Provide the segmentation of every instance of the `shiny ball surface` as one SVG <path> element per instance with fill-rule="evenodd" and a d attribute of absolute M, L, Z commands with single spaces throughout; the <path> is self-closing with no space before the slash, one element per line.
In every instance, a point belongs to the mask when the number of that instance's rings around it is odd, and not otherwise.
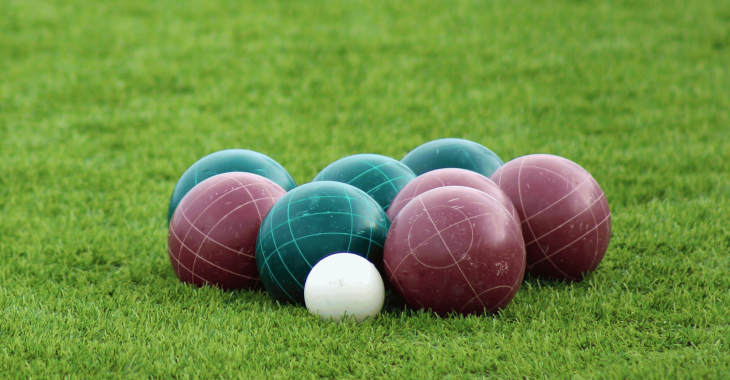
<path fill-rule="evenodd" d="M 400 162 L 389 157 L 373 154 L 359 154 L 340 159 L 324 168 L 312 181 L 335 181 L 349 184 L 363 191 L 374 199 L 384 210 L 388 209 L 393 199 L 401 189 L 416 177 L 412 170 Z"/>
<path fill-rule="evenodd" d="M 555 155 L 535 154 L 514 159 L 503 166 L 492 175 L 491 179 L 510 197 L 520 217 L 527 254 L 527 270 L 534 275 L 555 279 L 579 280 L 586 274 L 595 270 L 603 258 L 608 248 L 611 234 L 611 215 L 605 194 L 590 173 L 572 161 Z"/>
<path fill-rule="evenodd" d="M 336 323 L 347 322 L 360 323 L 379 314 L 383 306 L 385 293 L 384 283 L 378 271 L 372 263 L 358 255 L 347 253 L 338 253 L 326 257 L 318 262 L 312 269 L 307 277 L 304 288 L 304 297 L 306 306 L 311 313 L 318 316 L 324 321 L 332 320 Z"/>
<path fill-rule="evenodd" d="M 261 224 L 256 251 L 256 261 L 263 282 L 269 294 L 274 300 L 287 303 L 304 303 L 304 283 L 311 269 L 319 260 L 333 253 L 347 252 L 359 255 L 367 259 L 377 267 L 382 267 L 382 259 L 383 247 L 389 226 L 389 220 L 377 202 L 362 191 L 352 186 L 338 182 L 322 181 L 302 185 L 284 195 L 273 207 Z"/>
<path fill-rule="evenodd" d="M 488 178 L 475 172 L 463 169 L 449 168 L 445 168 L 432 171 L 422 174 L 405 186 L 396 196 L 393 200 L 390 207 L 387 211 L 388 216 L 392 221 L 404 206 L 415 197 L 430 190 L 441 187 L 450 186 L 460 186 L 473 188 L 481 191 L 493 197 L 506 208 L 511 211 L 516 220 L 520 220 L 512 202 L 496 184 Z"/>
<path fill-rule="evenodd" d="M 524 244 L 519 227 L 511 212 L 493 198 L 482 192 L 473 188 L 448 186 L 434 189 L 417 196 L 403 208 L 394 220 L 386 241 L 384 256 L 386 274 L 393 287 L 412 308 L 430 309 L 441 316 L 453 312 L 464 314 L 480 314 L 497 311 L 509 303 L 519 288 L 523 278 L 525 266 Z"/>
<path fill-rule="evenodd" d="M 278 163 L 264 154 L 244 149 L 229 149 L 216 152 L 203 157 L 186 170 L 176 184 L 170 199 L 168 210 L 168 222 L 184 196 L 198 184 L 206 179 L 219 174 L 230 172 L 245 172 L 259 175 L 272 181 L 286 191 L 293 189 L 297 185 L 287 171 Z"/>
<path fill-rule="evenodd" d="M 256 289 L 261 287 L 260 278 L 256 265 L 255 254 L 257 236 L 262 220 L 276 201 L 286 193 L 280 186 L 265 178 L 251 173 L 233 172 L 218 175 L 204 180 L 185 195 L 174 213 L 169 226 L 168 243 L 168 254 L 174 271 L 180 281 L 201 286 L 207 284 L 226 289 Z"/>
<path fill-rule="evenodd" d="M 400 161 L 413 170 L 417 176 L 433 170 L 445 168 L 459 168 L 473 171 L 488 177 L 498 168 L 503 165 L 503 161 L 493 152 L 487 148 L 473 141 L 455 138 L 444 138 L 425 143 L 415 148 Z"/>

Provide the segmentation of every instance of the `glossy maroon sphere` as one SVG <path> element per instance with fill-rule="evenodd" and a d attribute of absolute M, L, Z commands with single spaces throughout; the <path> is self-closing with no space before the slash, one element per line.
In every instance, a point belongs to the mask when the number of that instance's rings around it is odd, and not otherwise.
<path fill-rule="evenodd" d="M 399 192 L 393 200 L 387 212 L 388 217 L 393 220 L 398 213 L 405 207 L 407 203 L 415 197 L 432 189 L 448 186 L 460 186 L 473 188 L 481 191 L 493 197 L 512 213 L 515 219 L 519 221 L 519 216 L 511 201 L 497 185 L 490 179 L 476 172 L 469 170 L 454 168 L 446 168 L 431 171 L 423 174 L 410 182 L 404 187 Z"/>
<path fill-rule="evenodd" d="M 478 314 L 495 311 L 507 305 L 514 296 L 522 281 L 525 268 L 525 249 L 518 222 L 507 208 L 485 193 L 472 188 L 449 186 L 434 189 L 417 196 L 403 208 L 393 221 L 385 244 L 384 257 L 386 275 L 394 289 L 403 297 L 410 307 L 430 309 L 440 315 L 456 312 L 462 314 Z"/>
<path fill-rule="evenodd" d="M 549 278 L 576 280 L 596 269 L 607 251 L 611 234 L 611 216 L 606 196 L 598 184 L 588 172 L 571 160 L 551 155 L 537 154 L 517 158 L 500 167 L 490 178 L 510 197 L 520 216 L 527 254 L 527 268 L 532 274 Z"/>
<path fill-rule="evenodd" d="M 174 213 L 170 223 L 168 239 L 168 252 L 173 269 L 181 282 L 190 283 L 200 286 L 208 284 L 227 289 L 256 289 L 261 287 L 260 278 L 255 257 L 256 241 L 261 222 L 275 202 L 286 193 L 282 188 L 270 180 L 255 174 L 239 172 L 230 172 L 211 177 L 198 184 L 184 196 Z"/>

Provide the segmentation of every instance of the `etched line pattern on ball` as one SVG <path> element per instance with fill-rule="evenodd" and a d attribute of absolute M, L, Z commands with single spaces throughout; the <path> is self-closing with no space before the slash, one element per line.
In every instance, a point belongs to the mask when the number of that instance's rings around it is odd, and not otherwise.
<path fill-rule="evenodd" d="M 250 194 L 246 188 L 248 186 L 258 185 L 257 183 L 247 185 L 243 185 L 230 191 L 225 193 L 215 200 L 197 217 L 195 221 L 190 221 L 184 210 L 181 210 L 181 216 L 191 225 L 188 229 L 188 234 L 191 228 L 195 230 L 205 237 L 198 248 L 195 252 L 180 239 L 174 231 L 171 231 L 175 237 L 181 244 L 181 248 L 177 257 L 173 257 L 179 265 L 183 266 L 187 270 L 194 276 L 208 283 L 212 283 L 201 276 L 195 273 L 195 265 L 199 259 L 216 268 L 225 272 L 230 273 L 239 277 L 250 279 L 256 279 L 249 276 L 242 275 L 219 266 L 200 256 L 199 251 L 204 245 L 206 241 L 210 241 L 232 252 L 246 256 L 253 257 L 250 255 L 226 246 L 219 242 L 213 239 L 209 236 L 221 222 L 225 220 L 228 216 L 237 210 L 251 203 L 258 209 L 256 202 L 262 200 L 269 200 L 274 201 L 274 198 L 261 198 L 249 201 L 237 207 L 221 218 L 207 234 L 199 230 L 194 224 L 198 219 L 207 209 L 224 196 L 241 189 L 245 189 Z M 180 262 L 183 247 L 187 249 L 195 255 L 195 257 L 192 268 L 188 268 Z"/>
<path fill-rule="evenodd" d="M 357 200 L 349 196 L 344 188 L 340 187 L 343 190 L 344 196 L 336 195 L 335 196 L 329 195 L 305 198 L 293 201 L 296 189 L 292 190 L 292 194 L 287 203 L 287 216 L 286 221 L 275 226 L 273 225 L 274 217 L 270 218 L 270 222 L 268 230 L 259 240 L 259 244 L 263 244 L 263 241 L 270 238 L 274 246 L 274 251 L 265 256 L 262 266 L 262 270 L 265 269 L 283 292 L 294 302 L 297 301 L 286 290 L 279 280 L 274 274 L 269 263 L 270 258 L 275 254 L 292 279 L 304 290 L 304 286 L 297 279 L 287 265 L 280 252 L 281 249 L 291 244 L 294 244 L 302 258 L 311 269 L 312 265 L 308 261 L 298 245 L 297 241 L 317 236 L 338 235 L 345 235 L 350 237 L 350 245 L 353 237 L 368 240 L 368 251 L 365 258 L 369 258 L 370 249 L 373 244 L 383 249 L 383 245 L 372 239 L 372 228 L 369 237 L 360 236 L 352 233 L 354 226 L 354 217 L 359 217 L 367 220 L 371 223 L 386 227 L 382 223 L 378 223 L 372 219 L 372 211 L 369 204 L 367 208 L 370 216 L 366 216 L 356 214 L 352 208 L 352 200 Z M 291 226 L 291 222 L 297 220 L 320 215 L 346 215 L 351 216 L 351 224 L 350 233 L 340 232 L 325 232 L 296 237 Z M 309 201 L 315 198 L 323 198 L 346 199 L 350 205 L 350 213 L 328 211 L 316 213 L 301 215 L 294 218 L 290 218 L 290 206 L 297 203 Z M 292 239 L 280 245 L 276 241 L 275 231 L 284 225 L 289 228 Z M 282 210 L 284 206 L 280 206 L 270 211 L 272 215 L 277 212 Z"/>
<path fill-rule="evenodd" d="M 416 183 L 416 187 L 411 196 L 407 198 L 403 199 L 396 203 L 391 205 L 391 207 L 405 203 L 407 203 L 414 199 L 414 195 L 419 193 L 420 186 L 424 183 L 423 178 L 425 177 L 420 176 L 415 179 L 412 181 L 417 181 Z M 435 179 L 439 181 L 441 185 L 440 187 L 444 187 L 445 185 L 442 179 L 437 177 L 433 179 Z"/>
<path fill-rule="evenodd" d="M 205 189 L 185 207 L 179 208 L 182 217 L 188 222 L 189 226 L 183 239 L 182 240 L 172 228 L 171 232 L 181 246 L 176 257 L 168 248 L 169 255 L 175 260 L 178 265 L 178 274 L 181 266 L 193 276 L 198 278 L 206 283 L 213 283 L 195 272 L 195 267 L 198 259 L 215 268 L 242 278 L 251 279 L 256 279 L 232 271 L 215 264 L 199 255 L 201 249 L 207 240 L 234 253 L 250 257 L 255 257 L 240 250 L 236 250 L 221 243 L 210 237 L 217 227 L 223 221 L 236 211 L 252 203 L 253 203 L 257 210 L 260 223 L 262 218 L 257 202 L 264 200 L 276 201 L 263 183 L 257 182 L 244 185 L 239 181 L 234 178 L 229 177 L 212 184 Z M 222 198 L 227 195 L 241 190 L 246 191 L 251 200 L 236 207 L 217 221 L 207 234 L 202 232 L 195 224 L 202 215 Z M 198 215 L 192 222 L 186 213 L 189 209 L 190 205 L 208 190 L 230 179 L 234 181 L 240 186 L 222 192 L 218 198 L 212 200 Z M 198 247 L 195 251 L 185 243 L 192 229 L 204 236 Z M 192 268 L 186 266 L 180 261 L 184 249 L 186 249 L 195 255 Z M 259 185 L 265 190 L 269 197 L 260 198 L 256 199 L 247 187 Z"/>
<path fill-rule="evenodd" d="M 246 186 L 245 186 L 239 181 L 234 177 L 230 177 L 244 188 L 247 192 L 250 198 L 255 200 L 256 199 L 251 193 Z M 254 201 L 254 205 L 257 211 L 258 217 L 259 215 L 259 220 L 262 221 L 263 217 L 259 208 L 257 204 Z M 264 188 L 266 188 L 265 185 Z M 268 194 L 268 189 L 267 192 Z"/>
<path fill-rule="evenodd" d="M 410 251 L 399 263 L 395 268 L 394 271 L 397 270 L 409 255 L 413 254 L 414 251 L 423 246 L 427 244 L 432 239 L 437 236 L 437 234 L 433 234 L 415 247 L 410 249 L 410 235 L 408 242 Z M 491 215 L 495 215 L 495 213 L 485 213 L 466 218 L 470 221 L 477 218 L 484 216 Z M 448 226 L 441 230 L 441 232 L 448 230 L 448 229 L 464 222 L 466 220 L 462 220 L 462 221 L 452 224 Z M 444 269 L 454 265 L 453 264 L 449 266 L 445 267 L 431 267 L 416 259 L 420 263 L 423 265 L 433 269 Z M 415 260 L 415 254 L 414 257 Z"/>
<path fill-rule="evenodd" d="M 530 265 L 531 268 L 538 264 L 547 260 L 552 266 L 567 278 L 574 279 L 574 277 L 568 275 L 553 262 L 551 258 L 587 236 L 592 232 L 596 233 L 596 241 L 591 266 L 593 265 L 598 253 L 600 237 L 598 233 L 598 228 L 605 224 L 608 229 L 607 221 L 609 220 L 611 215 L 610 210 L 605 218 L 600 223 L 596 220 L 593 206 L 598 202 L 604 212 L 603 201 L 605 197 L 605 193 L 601 192 L 591 204 L 568 220 L 552 230 L 537 237 L 530 223 L 530 220 L 564 200 L 576 194 L 586 200 L 586 195 L 578 190 L 584 185 L 595 179 L 590 175 L 577 186 L 573 185 L 571 180 L 561 174 L 546 168 L 535 165 L 524 165 L 529 159 L 524 159 L 520 164 L 520 168 L 509 168 L 500 172 L 499 182 L 501 183 L 502 175 L 508 170 L 518 170 L 518 192 L 520 199 L 520 207 L 525 218 L 523 222 L 528 228 L 534 239 L 524 245 L 526 247 L 534 243 L 538 246 L 544 257 Z M 528 216 L 525 209 L 522 194 L 522 185 L 523 181 L 522 168 L 529 168 L 536 169 L 551 173 L 562 179 L 571 186 L 570 192 L 533 215 Z M 586 211 L 590 212 L 594 221 L 594 226 L 580 237 L 559 249 L 555 252 L 548 253 L 539 240 L 551 234 L 578 217 Z"/>
<path fill-rule="evenodd" d="M 435 234 L 426 239 L 414 248 L 411 248 L 410 233 L 408 237 L 409 252 L 399 263 L 392 272 L 396 271 L 409 255 L 422 246 L 426 244 L 433 238 L 436 236 Z M 495 198 L 488 194 L 482 193 L 491 199 L 510 215 L 512 213 Z M 477 218 L 489 215 L 497 215 L 491 212 L 476 215 L 466 218 L 466 220 L 470 221 Z M 509 232 L 517 239 L 522 239 L 522 233 L 518 234 L 510 227 Z M 445 231 L 465 221 L 465 219 L 456 223 L 449 225 L 440 231 Z M 417 259 L 414 254 L 414 258 L 423 265 L 428 267 L 429 266 Z M 473 204 L 486 205 L 485 203 L 477 202 L 472 202 Z M 453 206 L 450 207 L 460 212 L 459 207 Z M 431 267 L 434 269 L 438 269 L 440 268 Z M 421 201 L 422 205 L 424 203 Z M 525 243 L 525 248 L 527 245 Z M 420 195 L 418 198 L 420 199 Z M 473 233 L 473 226 L 472 231 Z"/>
<path fill-rule="evenodd" d="M 572 217 L 558 226 L 547 232 L 542 234 L 540 237 L 535 238 L 529 242 L 526 242 L 526 245 L 530 245 L 554 232 L 558 231 L 562 227 L 576 219 L 580 216 L 585 212 L 591 210 L 594 205 L 602 201 L 602 197 L 599 197 L 590 204 L 590 205 L 580 212 L 577 213 Z M 565 198 L 561 198 L 562 201 Z M 560 201 L 559 199 L 556 203 Z M 594 220 L 595 222 L 595 215 Z"/>
<path fill-rule="evenodd" d="M 275 229 L 273 227 L 273 218 L 270 218 L 270 223 L 272 226 L 267 236 L 270 235 L 274 246 L 274 253 L 276 253 L 285 269 L 286 269 L 292 279 L 299 283 L 287 265 L 280 253 L 280 248 L 277 243 L 275 235 L 273 233 Z M 296 301 L 286 290 L 281 284 L 276 277 L 268 264 L 268 260 L 273 254 L 273 253 L 266 257 L 262 266 L 262 270 L 265 267 L 268 271 L 270 275 L 277 283 L 277 284 L 292 301 Z M 292 195 L 289 199 L 287 203 L 287 213 L 291 204 L 291 200 L 296 192 L 297 188 L 292 191 Z M 291 219 L 287 217 L 287 223 L 290 228 L 290 223 Z M 273 215 L 276 210 L 272 210 L 269 212 Z M 283 223 L 276 227 L 278 228 L 279 226 L 283 226 Z"/>
<path fill-rule="evenodd" d="M 172 252 L 168 246 L 168 250 L 170 257 L 173 257 L 178 264 L 178 268 L 177 272 L 180 273 L 180 266 L 191 272 L 193 276 L 196 276 L 194 272 L 181 263 L 180 258 L 184 246 L 184 242 L 187 238 L 193 226 L 192 223 L 182 240 L 174 232 L 172 228 L 170 231 L 173 231 L 173 234 L 179 242 L 180 241 L 181 245 L 177 258 Z M 188 208 L 193 204 L 210 189 L 222 183 L 228 179 L 224 178 L 217 182 L 213 182 L 206 188 L 199 193 L 190 203 L 185 206 Z M 199 276 L 197 276 L 199 278 L 205 282 L 210 283 L 210 282 L 203 278 Z M 203 210 L 204 213 L 212 204 L 212 203 Z M 183 208 L 178 206 L 181 212 L 184 212 Z M 197 167 L 198 163 L 196 163 L 196 171 Z M 196 178 L 196 184 L 197 182 L 197 176 Z M 187 216 L 185 219 L 188 220 Z"/>
<path fill-rule="evenodd" d="M 452 224 L 440 230 L 436 227 L 427 211 L 424 209 L 426 215 L 434 226 L 436 232 L 422 242 L 416 247 L 412 249 L 411 242 L 411 232 L 413 232 L 413 226 L 411 225 L 407 239 L 409 250 L 409 254 L 412 254 L 414 259 L 423 266 L 433 269 L 445 269 L 456 265 L 466 257 L 473 245 L 474 233 L 473 227 L 470 220 L 477 217 L 477 216 L 471 218 L 466 216 L 458 207 L 452 206 L 453 207 L 445 206 L 461 213 L 464 218 L 458 222 Z M 469 227 L 470 234 L 470 243 L 468 248 L 464 251 L 464 255 L 450 265 L 440 267 L 429 265 L 418 259 L 414 252 L 420 247 L 426 244 L 437 236 L 441 237 L 441 233 L 445 232 L 451 228 L 463 223 L 466 222 Z M 453 255 L 450 251 L 451 256 L 455 259 Z M 419 218 L 423 215 L 424 214 L 420 214 Z M 446 245 L 442 237 L 442 241 Z"/>
<path fill-rule="evenodd" d="M 295 195 L 298 188 L 293 190 L 292 195 L 288 200 L 287 205 L 287 224 L 293 240 L 295 246 L 299 254 L 311 269 L 311 264 L 306 258 L 302 252 L 298 244 L 293 231 L 291 224 L 291 218 L 290 214 L 291 204 L 291 200 Z M 297 282 L 303 289 L 303 285 L 298 281 Z M 295 280 L 296 282 L 296 277 Z"/>
<path fill-rule="evenodd" d="M 354 229 L 354 211 L 352 205 L 352 199 L 347 193 L 341 185 L 338 185 L 343 192 L 348 202 L 348 203 L 350 210 L 350 223 L 351 221 L 350 228 L 350 235 L 348 245 L 347 252 L 349 252 L 352 244 L 352 232 Z M 369 249 L 368 251 L 368 256 L 369 254 Z M 310 267 L 311 269 L 311 264 Z"/>
<path fill-rule="evenodd" d="M 429 214 L 428 209 L 425 205 L 421 197 L 418 197 L 419 200 L 429 220 L 433 226 L 446 249 L 449 253 L 457 268 L 458 268 L 464 279 L 469 286 L 472 291 L 476 296 L 483 308 L 485 308 L 484 304 L 480 298 L 478 292 L 476 291 L 466 275 L 458 264 L 458 262 L 454 256 L 452 252 L 435 223 Z M 469 247 L 466 251 L 465 257 L 471 248 L 473 243 L 473 239 Z M 460 212 L 462 211 L 456 210 Z"/>
<path fill-rule="evenodd" d="M 476 299 L 479 301 L 483 308 L 485 308 L 485 306 L 479 297 L 489 292 L 497 289 L 508 288 L 510 289 L 500 301 L 496 303 L 494 307 L 487 309 L 488 312 L 490 312 L 499 306 L 506 298 L 510 296 L 512 291 L 521 283 L 522 279 L 521 277 L 517 277 L 515 283 L 511 286 L 505 285 L 501 285 L 493 287 L 478 293 L 469 281 L 461 268 L 457 265 L 463 258 L 453 264 L 443 268 L 444 269 L 456 265 L 476 296 L 465 303 L 459 311 L 461 313 L 470 304 Z M 444 244 L 449 249 L 440 233 L 443 232 L 450 228 L 466 221 L 468 221 L 473 234 L 472 221 L 481 218 L 491 215 L 498 215 L 490 212 L 476 215 L 471 217 L 466 217 L 466 219 L 456 223 L 454 223 L 440 230 L 436 228 L 438 236 L 439 236 Z M 485 193 L 485 195 L 492 199 L 497 204 L 503 208 L 509 215 L 510 212 L 499 201 L 490 195 Z M 511 225 L 509 230 L 515 239 L 522 239 L 521 234 L 516 234 Z M 413 252 L 415 249 L 408 253 L 412 254 L 417 261 L 423 265 L 429 267 L 429 266 L 417 259 Z M 472 240 L 469 247 L 466 251 L 465 257 L 471 249 L 473 245 L 473 240 Z M 430 241 L 436 234 L 425 240 L 419 247 L 423 245 L 426 241 Z M 485 203 L 477 202 L 471 202 L 474 204 L 486 205 Z M 450 208 L 460 211 L 458 207 L 454 206 Z M 429 214 L 429 218 L 434 226 L 435 228 L 435 224 Z M 453 260 L 453 254 L 449 251 Z M 435 269 L 440 269 L 442 268 L 437 268 L 431 267 Z M 422 200 L 421 203 L 423 205 Z"/>
<path fill-rule="evenodd" d="M 533 264 L 533 266 L 553 256 L 574 244 L 575 243 L 579 241 L 592 232 L 597 231 L 597 228 L 608 220 L 608 216 L 602 220 L 601 223 L 595 226 L 588 231 L 577 239 L 573 241 L 561 248 L 557 251 L 552 253 L 544 258 L 537 261 Z M 596 243 L 596 251 L 594 254 L 594 258 L 597 253 L 597 250 L 598 246 Z"/>
<path fill-rule="evenodd" d="M 522 186 L 521 188 L 522 180 L 522 169 L 526 160 L 523 160 L 520 165 L 518 173 L 518 192 L 520 199 L 520 207 L 522 208 L 522 212 L 525 218 L 526 224 L 532 236 L 535 236 L 535 234 L 527 219 L 528 217 L 525 210 L 524 203 L 522 195 Z M 549 258 L 547 258 L 547 254 L 538 240 L 537 245 L 540 249 L 540 250 L 547 259 L 560 273 L 569 278 L 572 278 L 563 271 Z M 532 267 L 533 265 L 529 266 Z"/>
<path fill-rule="evenodd" d="M 374 244 L 382 248 L 384 246 L 371 238 L 373 237 L 367 238 L 350 233 L 340 232 L 329 232 L 325 233 L 317 233 L 298 237 L 278 247 L 275 246 L 275 251 L 287 245 L 291 244 L 296 240 L 300 240 L 311 237 L 329 235 L 340 235 L 353 236 L 362 239 L 369 240 L 371 244 Z M 323 212 L 321 213 L 316 213 L 303 215 L 292 219 L 295 220 L 320 215 L 351 215 L 363 218 L 377 224 L 382 225 L 373 221 L 369 218 L 358 214 L 354 214 L 337 212 Z M 288 225 L 288 221 L 273 227 L 273 219 L 272 224 L 265 236 L 262 240 L 271 235 L 273 240 L 274 238 L 272 232 L 282 226 Z M 277 252 L 273 252 L 265 257 L 263 265 L 267 265 L 267 259 Z M 337 197 L 341 199 L 345 197 Z"/>
<path fill-rule="evenodd" d="M 357 180 L 371 172 L 376 171 L 382 176 L 383 182 L 366 191 L 365 190 L 366 194 L 371 195 L 382 187 L 390 185 L 396 193 L 399 191 L 395 184 L 395 181 L 408 177 L 403 175 L 392 178 L 381 169 L 388 166 L 395 166 L 400 162 L 388 162 L 377 165 L 374 165 L 373 163 L 363 160 L 356 160 L 359 162 L 370 166 L 370 169 L 366 170 L 347 182 L 347 184 L 352 185 Z M 383 210 L 387 210 L 391 205 L 387 205 Z M 323 175 L 322 178 L 326 180 L 326 175 Z"/>
<path fill-rule="evenodd" d="M 594 203 L 600 203 L 603 212 L 603 200 L 606 194 L 602 191 L 592 203 L 583 210 L 575 215 L 571 220 L 575 219 L 586 211 L 590 211 L 595 226 L 578 238 L 564 246 L 557 251 L 549 254 L 545 251 L 546 257 L 533 263 L 530 267 L 533 267 L 539 263 L 548 260 L 556 268 L 555 264 L 549 259 L 584 238 L 592 232 L 596 231 L 596 241 L 591 266 L 591 268 L 597 256 L 599 247 L 599 239 L 598 228 L 608 221 L 610 217 L 610 213 L 599 223 L 597 223 L 593 209 Z M 564 176 L 554 171 L 536 165 L 526 166 L 549 172 L 563 179 L 566 183 L 571 184 L 572 188 L 570 192 L 563 197 L 544 209 L 526 219 L 526 221 L 534 217 L 553 206 L 559 202 L 576 193 L 588 202 L 586 194 L 578 191 L 581 186 L 595 180 L 590 173 L 587 173 L 588 177 L 577 186 L 573 186 L 569 180 Z M 534 240 L 540 247 L 539 240 L 550 234 L 547 233 Z M 551 233 L 559 228 L 555 228 Z M 556 158 L 552 161 L 558 161 Z M 574 277 L 566 276 L 570 278 Z"/>
<path fill-rule="evenodd" d="M 237 210 L 253 202 L 258 212 L 258 206 L 257 207 L 256 203 L 258 199 L 253 199 L 252 196 L 252 200 L 236 207 L 227 214 L 220 218 L 207 234 L 203 232 L 204 238 L 198 247 L 198 248 L 194 254 L 195 256 L 191 272 L 194 274 L 196 265 L 198 260 L 199 259 L 214 267 L 243 278 L 251 278 L 225 269 L 209 261 L 204 258 L 199 254 L 200 250 L 204 245 L 207 240 L 213 241 L 209 235 L 216 229 L 218 225 L 230 215 Z M 253 183 L 246 185 L 241 184 L 240 182 L 234 179 L 240 186 L 228 192 L 223 193 L 223 194 L 213 201 L 212 200 L 211 205 L 219 200 L 224 196 L 239 190 L 244 189 L 251 197 L 251 193 L 246 189 L 249 186 L 259 185 L 259 182 Z M 187 216 L 183 210 L 182 215 L 189 222 L 190 222 Z M 262 221 L 260 211 L 258 213 L 259 219 L 259 223 Z M 202 233 L 202 232 L 196 228 L 192 222 L 191 226 L 197 230 Z M 201 213 L 196 219 L 196 220 L 205 213 L 201 211 Z M 227 248 L 235 252 L 235 249 Z M 208 208 L 206 206 L 206 211 Z"/>
<path fill-rule="evenodd" d="M 262 200 L 268 200 L 275 201 L 276 199 L 264 188 L 270 197 L 254 199 L 252 195 L 246 187 L 253 184 L 245 185 L 241 184 L 241 187 L 232 190 L 220 196 L 222 197 L 231 193 L 235 190 L 240 189 L 245 189 L 253 200 L 245 203 L 238 206 L 232 210 L 218 221 L 208 234 L 205 233 L 195 226 L 196 219 L 195 221 L 191 221 L 185 213 L 184 211 L 180 213 L 190 225 L 189 230 L 191 228 L 198 232 L 202 235 L 206 236 L 206 240 L 208 240 L 232 252 L 242 255 L 250 257 L 255 257 L 255 255 L 245 253 L 241 250 L 236 250 L 225 245 L 212 238 L 209 236 L 217 226 L 222 221 L 231 214 L 236 211 L 243 207 L 253 203 L 257 210 L 259 217 L 260 221 L 262 220 L 260 211 L 256 202 Z M 179 238 L 178 239 L 183 245 L 184 243 Z M 175 234 L 176 238 L 178 236 Z"/>
<path fill-rule="evenodd" d="M 385 181 L 382 185 L 390 182 L 390 183 L 394 190 L 397 191 L 397 188 L 391 182 L 394 179 L 390 179 L 388 175 L 383 172 L 380 168 L 386 166 L 395 164 L 393 162 L 389 162 L 381 164 L 376 166 L 369 162 L 363 160 L 359 160 L 359 161 L 368 165 L 372 167 L 366 171 L 349 181 L 348 184 L 352 184 L 352 182 L 358 179 L 364 175 L 374 170 L 375 170 L 382 175 Z M 375 191 L 375 188 L 370 190 L 371 191 Z"/>
<path fill-rule="evenodd" d="M 173 231 L 173 236 L 179 241 L 181 245 L 181 252 L 183 247 L 184 248 L 191 252 L 196 256 L 196 261 L 199 257 L 203 261 L 212 266 L 223 271 L 233 274 L 237 276 L 250 279 L 254 279 L 255 278 L 239 274 L 219 266 L 207 260 L 199 255 L 199 249 L 194 252 L 192 248 L 185 244 Z M 183 266 L 187 270 L 194 276 L 195 276 L 206 282 L 213 283 L 207 280 L 206 280 L 199 275 L 194 272 L 194 268 L 188 268 L 180 262 L 179 255 L 177 257 L 173 257 L 179 265 Z M 201 247 L 205 241 L 209 240 L 214 243 L 235 253 L 240 254 L 240 252 L 232 249 L 221 244 L 215 241 L 208 236 L 201 232 L 205 238 L 201 244 Z M 184 215 L 183 215 L 188 222 L 190 220 Z M 200 232 L 197 228 L 195 229 Z"/>
<path fill-rule="evenodd" d="M 521 223 L 525 223 L 530 220 L 540 215 L 544 212 L 550 209 L 557 204 L 577 192 L 582 186 L 594 178 L 588 177 L 582 182 L 578 186 L 574 186 L 572 190 L 565 195 L 548 206 L 527 218 Z M 550 172 L 558 176 L 570 183 L 566 178 L 553 171 L 548 170 L 544 168 L 545 171 Z M 528 166 L 528 168 L 537 168 L 539 167 L 533 166 Z"/>
<path fill-rule="evenodd" d="M 186 207 L 188 208 L 194 203 L 210 189 L 218 185 L 227 180 L 227 178 L 223 178 L 217 182 L 212 182 L 205 190 L 200 192 Z M 175 259 L 178 264 L 178 268 L 177 272 L 180 273 L 180 266 L 183 266 L 186 270 L 190 271 L 191 270 L 182 264 L 179 259 L 183 247 L 181 246 L 180 250 L 178 253 L 178 257 L 175 257 L 170 250 L 168 246 L 168 251 L 171 257 Z M 181 243 L 186 240 L 190 231 L 190 226 L 182 240 L 175 234 L 175 236 Z M 201 277 L 200 277 L 204 281 L 209 282 Z M 198 164 L 196 162 L 196 169 Z M 197 176 L 196 178 L 196 184 L 197 182 Z"/>

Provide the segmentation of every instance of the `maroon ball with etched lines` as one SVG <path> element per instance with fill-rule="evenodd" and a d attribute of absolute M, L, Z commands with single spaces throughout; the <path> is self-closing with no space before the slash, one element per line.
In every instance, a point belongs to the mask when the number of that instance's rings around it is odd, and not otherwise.
<path fill-rule="evenodd" d="M 392 286 L 412 308 L 430 309 L 442 316 L 454 312 L 461 314 L 480 314 L 497 311 L 507 305 L 515 295 L 522 281 L 525 268 L 525 251 L 519 223 L 513 216 L 512 212 L 494 198 L 481 191 L 472 188 L 457 186 L 447 186 L 430 190 L 415 197 L 399 212 L 392 222 L 384 247 L 385 272 Z"/>
<path fill-rule="evenodd" d="M 481 191 L 493 197 L 512 213 L 515 219 L 520 219 L 511 201 L 497 185 L 490 179 L 480 174 L 470 170 L 455 168 L 444 168 L 435 170 L 422 174 L 410 182 L 400 190 L 391 203 L 387 211 L 388 216 L 392 221 L 404 206 L 415 197 L 432 189 L 448 186 L 460 186 L 473 188 Z"/>
<path fill-rule="evenodd" d="M 172 216 L 168 238 L 168 252 L 173 269 L 180 281 L 201 286 L 208 284 L 225 289 L 258 289 L 262 287 L 255 257 L 256 240 L 261 222 L 276 201 L 286 193 L 281 187 L 270 180 L 255 174 L 239 172 L 230 172 L 211 177 L 201 182 L 185 195 Z"/>
<path fill-rule="evenodd" d="M 527 254 L 527 270 L 534 275 L 557 279 L 579 280 L 585 275 L 595 270 L 603 258 L 608 248 L 611 234 L 611 216 L 606 196 L 591 174 L 574 162 L 558 156 L 542 154 L 536 154 L 517 158 L 507 163 L 494 172 L 491 178 L 511 199 L 520 216 Z"/>

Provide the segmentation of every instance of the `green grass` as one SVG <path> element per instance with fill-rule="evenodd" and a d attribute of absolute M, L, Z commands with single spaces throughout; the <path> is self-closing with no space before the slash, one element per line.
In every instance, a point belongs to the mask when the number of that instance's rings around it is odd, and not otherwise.
<path fill-rule="evenodd" d="M 0 3 L 0 377 L 360 378 L 730 378 L 730 2 L 723 0 L 571 1 L 567 0 L 403 1 L 64 1 L 4 0 Z M 607 256 L 594 274 L 578 284 L 527 280 L 511 304 L 497 316 L 440 318 L 427 313 L 388 313 L 359 327 L 323 324 L 301 307 L 275 305 L 264 293 L 231 292 L 180 285 L 166 256 L 166 206 L 177 178 L 198 158 L 222 148 L 249 148 L 267 154 L 285 166 L 299 183 L 309 182 L 324 166 L 346 155 L 369 152 L 401 158 L 413 147 L 438 137 L 462 137 L 482 143 L 507 160 L 530 153 L 553 153 L 572 159 L 590 171 L 606 191 L 613 214 L 614 233 Z"/>

